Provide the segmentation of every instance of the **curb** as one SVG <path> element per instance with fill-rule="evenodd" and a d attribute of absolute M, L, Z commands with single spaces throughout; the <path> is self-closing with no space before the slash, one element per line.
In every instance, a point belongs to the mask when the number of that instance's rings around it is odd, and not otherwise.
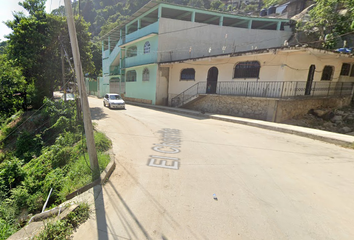
<path fill-rule="evenodd" d="M 207 113 L 204 114 L 196 111 L 187 109 L 175 108 L 164 106 L 159 106 L 140 103 L 130 102 L 129 100 L 128 104 L 142 107 L 149 108 L 166 111 L 167 112 L 173 112 L 185 114 L 192 115 L 208 119 L 212 119 L 217 120 L 235 123 L 256 127 L 274 131 L 296 135 L 313 139 L 333 144 L 344 146 L 354 143 L 354 136 L 336 133 L 315 129 L 297 126 L 289 125 L 284 124 L 280 123 L 269 122 L 261 120 L 250 119 L 238 117 L 222 115 Z"/>
<path fill-rule="evenodd" d="M 100 177 L 96 180 L 95 181 L 88 184 L 71 193 L 66 196 L 66 200 L 69 200 L 80 194 L 85 192 L 95 186 L 99 184 L 103 184 L 106 182 L 113 172 L 116 166 L 115 160 L 111 155 L 111 159 L 107 166 L 100 175 Z"/>

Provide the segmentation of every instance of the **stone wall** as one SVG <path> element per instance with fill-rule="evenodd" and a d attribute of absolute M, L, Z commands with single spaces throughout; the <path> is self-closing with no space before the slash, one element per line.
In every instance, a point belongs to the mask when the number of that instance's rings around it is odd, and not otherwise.
<path fill-rule="evenodd" d="M 212 95 L 201 95 L 200 97 L 184 106 L 184 108 L 204 112 L 228 115 L 276 122 L 282 122 L 291 119 L 300 117 L 307 113 L 310 109 L 327 108 L 340 108 L 349 105 L 351 100 L 351 96 L 345 97 L 319 98 L 295 99 L 278 99 L 266 98 L 244 97 L 234 96 Z"/>
<path fill-rule="evenodd" d="M 262 120 L 270 120 L 268 112 L 273 112 L 275 101 L 274 99 L 257 98 L 247 97 L 232 96 L 214 95 L 203 95 L 203 96 L 188 104 L 184 107 L 186 108 L 198 111 L 228 115 L 242 117 L 257 119 Z"/>
<path fill-rule="evenodd" d="M 341 108 L 350 104 L 351 99 L 350 95 L 346 97 L 342 97 L 320 98 L 294 99 L 286 99 L 278 100 L 277 105 L 277 110 L 275 120 L 275 122 L 281 122 L 295 118 L 300 117 L 307 113 L 310 109 L 333 108 L 333 109 L 337 108 Z"/>

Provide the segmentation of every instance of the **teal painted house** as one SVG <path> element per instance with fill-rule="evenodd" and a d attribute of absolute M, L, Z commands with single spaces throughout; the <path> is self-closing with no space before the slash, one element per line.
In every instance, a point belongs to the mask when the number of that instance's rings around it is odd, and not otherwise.
<path fill-rule="evenodd" d="M 124 94 L 125 99 L 133 101 L 162 105 L 167 105 L 171 97 L 171 88 L 169 81 L 172 71 L 173 65 L 161 64 L 186 59 L 197 59 L 202 57 L 215 56 L 258 49 L 264 49 L 282 46 L 292 35 L 291 19 L 264 18 L 246 17 L 214 11 L 210 11 L 182 6 L 151 1 L 135 13 L 126 21 L 102 37 L 103 76 L 99 80 L 99 97 L 108 92 L 114 92 Z M 189 78 L 191 70 L 187 70 L 181 74 L 181 85 L 177 87 L 182 91 L 189 87 L 185 83 Z"/>

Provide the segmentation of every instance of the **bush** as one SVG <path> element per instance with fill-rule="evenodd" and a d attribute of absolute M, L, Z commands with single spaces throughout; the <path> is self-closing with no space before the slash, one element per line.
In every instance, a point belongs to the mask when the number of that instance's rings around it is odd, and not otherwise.
<path fill-rule="evenodd" d="M 58 222 L 53 223 L 49 223 L 46 225 L 44 230 L 34 239 L 41 240 L 66 240 L 71 234 L 74 228 L 76 228 L 80 224 L 86 221 L 89 217 L 89 207 L 87 203 L 83 203 L 78 206 L 75 210 L 67 215 L 66 219 L 57 221 Z"/>
<path fill-rule="evenodd" d="M 0 183 L 1 183 L 5 184 L 3 186 L 6 190 L 10 190 L 20 184 L 25 178 L 26 174 L 24 170 L 22 168 L 22 161 L 14 157 L 13 158 L 5 160 L 4 162 L 0 164 Z"/>
<path fill-rule="evenodd" d="M 30 161 L 33 157 L 37 157 L 40 156 L 43 145 L 42 137 L 38 134 L 34 135 L 26 131 L 22 132 L 17 139 L 16 143 L 16 147 L 15 156 L 19 158 L 24 159 L 26 163 Z"/>
<path fill-rule="evenodd" d="M 112 144 L 110 140 L 104 134 L 100 132 L 95 132 L 94 136 L 95 142 L 96 150 L 100 152 L 104 152 L 110 149 Z"/>
<path fill-rule="evenodd" d="M 6 239 L 16 232 L 17 230 L 16 226 L 11 224 L 5 220 L 1 219 L 0 220 L 0 239 Z"/>

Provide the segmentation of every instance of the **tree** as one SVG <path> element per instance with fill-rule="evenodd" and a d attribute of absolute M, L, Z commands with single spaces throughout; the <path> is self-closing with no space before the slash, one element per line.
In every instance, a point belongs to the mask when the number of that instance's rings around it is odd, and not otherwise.
<path fill-rule="evenodd" d="M 306 32 L 309 35 L 311 35 L 323 43 L 323 47 L 332 49 L 343 45 L 336 42 L 341 39 L 341 36 L 346 35 L 352 32 L 354 28 L 354 0 L 316 0 L 316 5 L 310 12 L 311 21 L 304 23 L 298 23 L 298 30 Z"/>
<path fill-rule="evenodd" d="M 9 39 L 8 50 L 9 59 L 13 60 L 16 65 L 22 68 L 24 76 L 28 85 L 34 84 L 36 89 L 36 93 L 33 97 L 34 101 L 34 107 L 39 107 L 42 101 L 45 96 L 52 96 L 46 85 L 47 82 L 43 78 L 45 59 L 42 57 L 45 53 L 46 47 L 48 44 L 47 31 L 47 24 L 45 11 L 45 0 L 27 0 L 18 4 L 25 8 L 30 14 L 27 18 L 23 13 L 14 13 L 14 20 L 6 22 L 6 25 L 14 31 L 7 37 Z"/>
<path fill-rule="evenodd" d="M 23 99 L 20 93 L 23 93 L 25 88 L 25 81 L 19 68 L 14 66 L 12 62 L 7 60 L 6 55 L 0 55 L 0 116 L 5 118 L 13 114 L 21 108 L 23 103 Z"/>
<path fill-rule="evenodd" d="M 51 98 L 54 90 L 58 85 L 62 85 L 61 62 L 61 57 L 60 50 L 63 46 L 69 56 L 68 59 L 72 57 L 69 37 L 67 27 L 66 18 L 61 16 L 48 14 L 44 13 L 45 0 L 26 0 L 19 4 L 24 7 L 28 12 L 30 16 L 26 16 L 22 13 L 14 13 L 15 19 L 6 23 L 13 31 L 7 38 L 9 39 L 8 44 L 8 55 L 15 65 L 22 69 L 28 87 L 26 91 L 30 92 L 30 96 L 33 108 L 40 108 L 45 97 Z M 95 71 L 92 61 L 90 34 L 88 30 L 89 25 L 82 18 L 76 17 L 76 26 L 83 69 L 85 73 L 92 73 Z M 72 71 L 66 67 L 67 73 Z M 33 91 L 28 91 L 33 88 Z"/>

